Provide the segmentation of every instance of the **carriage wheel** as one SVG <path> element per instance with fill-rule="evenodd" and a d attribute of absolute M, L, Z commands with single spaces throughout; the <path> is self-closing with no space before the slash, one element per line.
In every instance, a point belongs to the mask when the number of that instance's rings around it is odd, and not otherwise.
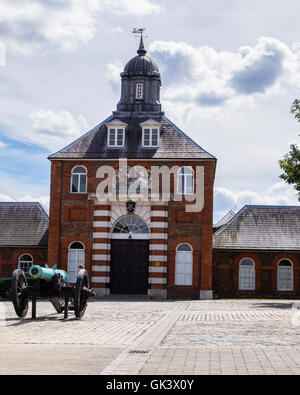
<path fill-rule="evenodd" d="M 12 279 L 11 292 L 11 297 L 14 307 L 15 310 L 18 317 L 23 318 L 26 316 L 28 310 L 29 298 L 26 296 L 24 296 L 24 292 L 28 286 L 25 274 L 21 269 L 16 269 L 13 273 Z"/>
<path fill-rule="evenodd" d="M 85 312 L 87 306 L 87 302 L 89 297 L 89 292 L 87 292 L 89 285 L 88 274 L 86 270 L 81 270 L 78 275 L 77 280 L 75 287 L 74 300 L 74 305 L 75 315 L 77 319 L 81 319 L 83 316 Z"/>
<path fill-rule="evenodd" d="M 61 314 L 64 310 L 64 302 L 62 298 L 59 298 L 53 297 L 49 299 L 51 300 L 50 301 L 53 306 L 57 312 L 57 313 Z"/>

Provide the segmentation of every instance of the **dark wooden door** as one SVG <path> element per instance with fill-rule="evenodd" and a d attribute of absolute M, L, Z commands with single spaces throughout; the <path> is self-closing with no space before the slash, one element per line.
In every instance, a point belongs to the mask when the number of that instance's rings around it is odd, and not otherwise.
<path fill-rule="evenodd" d="M 143 295 L 147 294 L 148 286 L 149 258 L 149 240 L 115 240 L 111 240 L 111 271 L 110 275 L 111 289 L 111 294 L 134 294 Z"/>

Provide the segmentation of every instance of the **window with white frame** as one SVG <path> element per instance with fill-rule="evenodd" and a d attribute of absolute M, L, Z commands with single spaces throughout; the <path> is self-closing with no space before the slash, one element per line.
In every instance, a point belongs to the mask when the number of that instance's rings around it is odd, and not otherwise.
<path fill-rule="evenodd" d="M 69 246 L 68 257 L 68 282 L 72 283 L 76 283 L 77 275 L 79 271 L 79 266 L 82 266 L 84 269 L 85 261 L 85 253 L 84 246 L 82 243 L 78 242 L 74 242 Z"/>
<path fill-rule="evenodd" d="M 183 167 L 178 170 L 177 188 L 178 194 L 184 194 L 182 195 L 189 194 L 193 194 L 194 192 L 194 172 L 192 168 L 190 167 Z"/>
<path fill-rule="evenodd" d="M 125 137 L 125 129 L 123 128 L 109 128 L 108 135 L 108 146 L 111 147 L 115 147 L 117 148 L 124 147 Z"/>
<path fill-rule="evenodd" d="M 136 85 L 136 99 L 139 100 L 143 99 L 144 91 L 144 84 L 141 82 L 137 82 Z"/>
<path fill-rule="evenodd" d="M 176 251 L 175 274 L 175 285 L 180 285 L 191 286 L 192 284 L 193 261 L 193 251 L 190 245 L 186 244 L 182 244 L 177 247 Z"/>
<path fill-rule="evenodd" d="M 74 193 L 86 193 L 87 191 L 87 169 L 82 166 L 77 166 L 72 170 L 71 179 L 71 192 Z"/>
<path fill-rule="evenodd" d="M 159 145 L 159 129 L 157 128 L 144 128 L 143 131 L 143 146 L 146 147 L 158 147 Z"/>
<path fill-rule="evenodd" d="M 30 267 L 33 265 L 33 259 L 31 255 L 27 254 L 24 254 L 20 256 L 18 260 L 18 268 L 22 270 L 25 274 L 27 276 L 28 276 Z"/>
<path fill-rule="evenodd" d="M 255 264 L 253 260 L 249 258 L 245 258 L 240 261 L 239 268 L 239 290 L 255 290 Z"/>
<path fill-rule="evenodd" d="M 288 260 L 287 259 L 283 259 L 278 263 L 277 276 L 277 290 L 280 291 L 293 291 L 293 267 L 292 263 Z"/>

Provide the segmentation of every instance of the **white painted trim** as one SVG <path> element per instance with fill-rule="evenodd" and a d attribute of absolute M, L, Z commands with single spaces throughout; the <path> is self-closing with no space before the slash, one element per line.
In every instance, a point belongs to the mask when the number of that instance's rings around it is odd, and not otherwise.
<path fill-rule="evenodd" d="M 246 257 L 241 258 L 239 264 L 238 283 L 238 289 L 241 290 L 256 290 L 256 267 L 255 262 L 252 258 Z M 252 285 L 248 287 L 242 287 L 241 284 L 242 283 L 243 267 L 251 267 L 252 273 Z M 249 260 L 253 263 L 250 265 L 241 265 L 241 263 L 245 260 Z"/>
<path fill-rule="evenodd" d="M 147 120 L 139 124 L 142 128 L 146 128 L 148 127 L 146 126 L 155 128 L 159 128 L 161 127 L 161 123 L 155 120 L 150 118 L 150 119 Z"/>
<path fill-rule="evenodd" d="M 118 127 L 121 128 L 125 128 L 129 125 L 128 124 L 118 119 L 113 119 L 113 120 L 105 124 L 105 126 L 109 128 L 109 127 L 114 128 Z"/>
<path fill-rule="evenodd" d="M 107 138 L 107 146 L 110 148 L 123 148 L 125 144 L 125 128 L 124 126 L 112 125 L 108 127 Z M 123 134 L 122 140 L 123 144 L 121 145 L 117 145 L 117 142 L 118 130 L 122 130 Z M 112 129 L 115 130 L 115 140 L 113 145 L 110 145 L 110 134 Z"/>
<path fill-rule="evenodd" d="M 143 148 L 156 148 L 160 146 L 160 127 L 156 126 L 144 125 L 142 129 L 142 144 Z M 150 132 L 149 141 L 150 144 L 148 145 L 144 145 L 144 135 L 145 129 L 149 129 Z M 157 140 L 158 144 L 157 145 L 153 145 L 152 143 L 153 137 L 153 130 L 157 130 L 158 132 L 157 136 Z"/>
<path fill-rule="evenodd" d="M 158 261 L 162 262 L 166 262 L 167 260 L 167 256 L 161 255 L 150 255 L 149 257 L 149 261 L 152 262 L 156 262 Z"/>
<path fill-rule="evenodd" d="M 294 265 L 292 261 L 290 259 L 286 258 L 281 258 L 277 263 L 277 291 L 281 291 L 290 292 L 294 291 Z M 287 268 L 283 266 L 280 267 L 279 265 L 282 261 L 286 261 L 285 260 L 289 262 L 292 265 L 290 266 L 289 266 L 291 273 L 291 283 L 289 288 L 280 286 L 280 274 L 281 268 Z"/>
<path fill-rule="evenodd" d="M 93 245 L 93 250 L 110 250 L 111 247 L 110 244 L 106 243 L 96 243 L 94 244 Z"/>
<path fill-rule="evenodd" d="M 168 223 L 166 222 L 152 222 L 150 226 L 152 228 L 168 228 Z"/>
<path fill-rule="evenodd" d="M 112 233 L 111 235 L 111 239 L 125 239 L 125 240 L 129 239 L 129 236 L 131 236 L 131 239 L 138 240 L 138 239 L 145 240 L 151 239 L 150 238 L 150 233 L 146 234 L 142 234 L 134 233 L 130 235 L 129 233 Z"/>
<path fill-rule="evenodd" d="M 144 82 L 140 81 L 137 81 L 136 84 L 136 88 L 135 92 L 136 96 L 136 100 L 143 100 L 144 96 Z M 139 91 L 139 87 L 141 87 L 141 91 L 140 89 L 141 95 L 138 95 Z"/>
<path fill-rule="evenodd" d="M 106 221 L 95 221 L 93 224 L 94 228 L 103 227 L 105 227 L 110 228 L 110 224 L 111 226 L 110 222 Z"/>
<path fill-rule="evenodd" d="M 164 233 L 152 233 L 151 236 L 152 241 L 153 239 L 157 239 L 161 240 L 162 239 L 167 240 L 168 238 L 168 234 Z"/>
<path fill-rule="evenodd" d="M 94 232 L 93 234 L 93 238 L 108 238 L 108 233 L 106 232 Z"/>
<path fill-rule="evenodd" d="M 166 284 L 166 278 L 149 278 L 149 279 L 148 283 L 151 284 Z"/>
<path fill-rule="evenodd" d="M 151 250 L 162 251 L 167 251 L 168 247 L 166 244 L 150 244 L 150 252 Z"/>
<path fill-rule="evenodd" d="M 95 262 L 97 260 L 102 261 L 100 260 L 105 261 L 110 261 L 111 258 L 110 255 L 99 254 L 99 255 L 97 254 L 92 256 L 94 257 L 92 258 Z"/>
<path fill-rule="evenodd" d="M 71 171 L 70 184 L 70 193 L 73 194 L 87 194 L 88 175 L 88 171 L 86 167 L 82 165 L 77 165 L 73 167 Z M 80 181 L 82 176 L 85 176 L 86 178 L 85 187 L 85 191 L 83 192 L 74 192 L 72 191 L 73 187 L 73 177 L 74 175 L 78 175 L 78 185 L 80 188 L 81 181 Z M 72 171 L 78 167 L 83 167 L 86 171 L 86 173 L 77 173 Z"/>
<path fill-rule="evenodd" d="M 150 266 L 149 269 L 149 273 L 165 273 L 167 272 L 167 268 L 165 267 L 156 267 Z"/>
<path fill-rule="evenodd" d="M 110 272 L 110 266 L 98 265 L 96 266 L 92 266 L 92 269 L 93 273 L 98 272 Z"/>
<path fill-rule="evenodd" d="M 166 217 L 168 216 L 168 212 L 166 211 L 151 211 L 151 217 Z"/>
<path fill-rule="evenodd" d="M 94 216 L 96 217 L 105 216 L 111 216 L 111 211 L 105 210 L 95 210 L 94 212 Z"/>
<path fill-rule="evenodd" d="M 95 283 L 110 283 L 110 277 L 92 277 L 92 282 Z"/>

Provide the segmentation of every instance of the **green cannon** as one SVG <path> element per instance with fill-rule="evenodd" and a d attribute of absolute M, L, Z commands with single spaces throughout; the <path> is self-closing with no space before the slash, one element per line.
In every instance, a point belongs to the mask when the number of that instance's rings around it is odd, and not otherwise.
<path fill-rule="evenodd" d="M 88 299 L 96 294 L 89 287 L 89 281 L 87 271 L 83 269 L 78 272 L 75 285 L 68 284 L 68 276 L 66 272 L 62 270 L 58 270 L 56 264 L 50 269 L 47 264 L 43 267 L 34 264 L 29 271 L 29 278 L 32 284 L 28 285 L 26 274 L 20 269 L 16 269 L 13 273 L 10 295 L 17 315 L 21 318 L 25 317 L 28 311 L 29 299 L 32 299 L 32 319 L 36 319 L 36 303 L 38 298 L 48 298 L 58 313 L 64 313 L 64 319 L 68 318 L 68 314 L 69 310 L 74 310 L 77 319 L 81 319 L 85 313 Z M 68 305 L 72 299 L 74 305 Z"/>
<path fill-rule="evenodd" d="M 53 280 L 54 275 L 59 275 L 62 279 L 66 284 L 68 280 L 68 276 L 66 272 L 62 270 L 57 270 L 57 266 L 55 264 L 52 269 L 47 266 L 49 265 L 45 265 L 45 269 L 40 266 L 36 265 L 32 266 L 31 265 L 29 272 L 29 276 L 34 279 L 42 279 L 48 282 Z"/>

